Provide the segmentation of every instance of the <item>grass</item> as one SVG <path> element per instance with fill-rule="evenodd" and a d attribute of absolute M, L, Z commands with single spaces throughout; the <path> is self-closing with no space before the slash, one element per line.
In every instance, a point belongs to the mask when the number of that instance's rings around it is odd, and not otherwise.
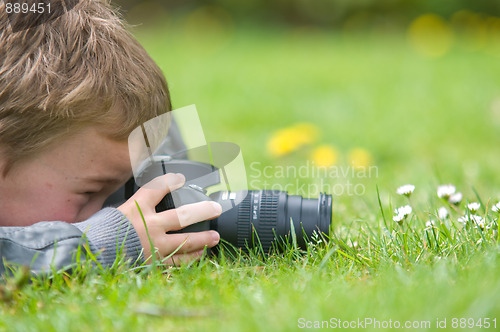
<path fill-rule="evenodd" d="M 299 329 L 300 322 L 351 320 L 370 318 L 380 321 L 429 321 L 434 330 L 438 320 L 447 320 L 447 328 L 451 328 L 455 318 L 473 318 L 476 325 L 482 319 L 500 319 L 500 257 L 497 228 L 483 229 L 456 222 L 465 213 L 465 201 L 483 201 L 480 214 L 495 226 L 497 216 L 490 209 L 497 202 L 500 183 L 498 149 L 500 118 L 495 102 L 500 96 L 499 60 L 490 53 L 462 48 L 457 44 L 446 56 L 435 59 L 423 58 L 413 51 L 401 32 L 388 35 L 328 33 L 298 29 L 240 27 L 214 32 L 207 28 L 201 37 L 192 35 L 193 28 L 178 22 L 153 29 L 137 29 L 137 36 L 165 72 L 171 88 L 174 106 L 197 105 L 208 140 L 232 141 L 241 145 L 250 178 L 266 166 L 303 165 L 311 147 L 306 147 L 284 158 L 274 158 L 265 151 L 266 142 L 275 130 L 301 122 L 312 122 L 322 132 L 318 142 L 335 145 L 342 154 L 339 165 L 348 166 L 346 155 L 351 148 L 362 147 L 370 152 L 379 171 L 376 177 L 350 179 L 366 188 L 363 195 L 335 195 L 331 242 L 315 240 L 304 252 L 290 245 L 285 252 L 262 256 L 257 251 L 247 255 L 208 257 L 187 266 L 131 272 L 123 264 L 102 273 L 91 273 L 84 266 L 71 277 L 60 274 L 26 284 L 22 277 L 11 279 L 3 286 L 4 301 L 0 306 L 0 328 L 13 331 L 99 331 L 162 330 L 287 331 Z M 436 186 L 452 182 L 464 195 L 464 202 L 455 210 L 436 197 Z M 290 190 L 291 194 L 299 192 L 300 185 L 314 183 L 315 179 L 278 177 L 268 180 L 278 184 L 296 183 Z M 400 225 L 392 220 L 394 208 L 410 203 L 414 212 Z M 417 186 L 410 202 L 395 193 L 397 186 L 411 182 Z M 439 221 L 435 212 L 442 206 L 447 206 L 451 216 Z M 425 226 L 429 219 L 435 220 L 435 226 Z M 328 179 L 333 185 L 342 179 Z"/>
<path fill-rule="evenodd" d="M 254 331 L 274 329 L 284 331 L 297 329 L 300 317 L 308 321 L 339 319 L 346 321 L 369 318 L 381 321 L 418 321 L 421 325 L 428 321 L 435 325 L 437 320 L 447 319 L 450 325 L 453 318 L 495 318 L 499 309 L 497 297 L 500 291 L 500 283 L 498 279 L 500 255 L 491 238 L 486 234 L 487 241 L 478 244 L 479 230 L 455 231 L 452 226 L 449 230 L 452 235 L 449 239 L 441 231 L 436 243 L 425 235 L 433 231 L 420 226 L 402 227 L 396 224 L 388 229 L 382 227 L 361 229 L 356 235 L 336 235 L 329 245 L 316 241 L 301 253 L 290 246 L 285 253 L 262 256 L 255 253 L 230 259 L 221 256 L 217 259 L 205 259 L 192 265 L 160 270 L 133 272 L 122 267 L 112 272 L 86 275 L 83 270 L 70 278 L 60 274 L 50 280 L 35 281 L 32 285 L 23 285 L 14 292 L 13 301 L 2 305 L 2 326 L 10 330 L 130 330 L 139 328 L 147 330 L 170 329 L 190 330 L 213 329 Z M 353 247 L 346 245 L 353 239 L 359 243 Z"/>

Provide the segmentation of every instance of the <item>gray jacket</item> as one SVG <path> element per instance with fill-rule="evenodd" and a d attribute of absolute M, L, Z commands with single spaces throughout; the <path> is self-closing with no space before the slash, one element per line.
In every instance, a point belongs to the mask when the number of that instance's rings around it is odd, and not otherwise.
<path fill-rule="evenodd" d="M 4 274 L 7 265 L 28 265 L 33 273 L 50 273 L 51 269 L 58 269 L 69 267 L 76 262 L 75 258 L 78 252 L 85 255 L 88 248 L 100 264 L 105 267 L 113 264 L 119 252 L 132 262 L 138 261 L 142 248 L 139 238 L 134 228 L 126 217 L 114 207 L 107 207 L 98 212 L 86 221 L 71 224 L 60 221 L 40 222 L 28 227 L 0 227 L 0 275 Z M 186 150 L 179 131 L 174 121 L 169 130 L 168 136 L 162 145 L 162 153 L 166 154 Z M 124 191 L 122 187 L 106 204 L 116 206 L 124 201 Z"/>
<path fill-rule="evenodd" d="M 5 272 L 5 263 L 30 266 L 32 273 L 50 272 L 51 267 L 57 269 L 70 266 L 74 261 L 79 250 L 86 257 L 86 247 L 95 255 L 98 262 L 104 266 L 109 266 L 115 261 L 118 252 L 123 252 L 127 258 L 135 262 L 139 257 L 142 247 L 138 236 L 128 220 L 121 212 L 114 208 L 105 208 L 83 222 L 71 224 L 60 221 L 40 222 L 28 227 L 0 227 L 0 254 L 2 258 L 0 265 L 0 275 Z"/>

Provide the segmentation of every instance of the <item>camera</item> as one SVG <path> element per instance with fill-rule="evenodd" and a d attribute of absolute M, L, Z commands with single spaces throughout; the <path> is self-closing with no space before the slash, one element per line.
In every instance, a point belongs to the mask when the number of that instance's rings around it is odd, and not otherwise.
<path fill-rule="evenodd" d="M 220 234 L 222 241 L 240 249 L 261 248 L 266 252 L 273 248 L 280 248 L 281 239 L 295 236 L 294 243 L 304 249 L 313 233 L 329 235 L 332 212 L 332 196 L 321 193 L 317 199 L 291 195 L 286 192 L 273 190 L 248 190 L 245 166 L 240 148 L 237 144 L 229 142 L 207 142 L 195 106 L 191 105 L 158 116 L 146 122 L 134 130 L 129 136 L 129 151 L 134 177 L 125 186 L 125 199 L 129 199 L 140 187 L 151 185 L 153 179 L 166 173 L 182 173 L 186 180 L 183 186 L 166 195 L 156 207 L 157 213 L 187 204 L 208 200 L 214 201 L 222 205 L 222 214 L 217 218 L 193 224 L 177 232 L 194 232 L 214 230 Z"/>
<path fill-rule="evenodd" d="M 220 183 L 221 178 L 225 173 L 218 168 L 211 164 L 189 160 L 173 159 L 169 156 L 155 156 L 139 175 L 137 179 L 140 183 L 147 183 L 155 177 L 168 173 L 182 173 L 186 179 L 184 186 L 166 195 L 156 207 L 157 213 L 186 204 L 207 200 L 211 200 L 221 204 L 223 213 L 217 218 L 196 223 L 177 232 L 196 232 L 208 230 L 214 230 L 218 232 L 223 240 L 238 248 L 245 250 L 261 246 L 265 253 L 278 245 L 280 239 L 296 235 L 296 242 L 298 247 L 305 248 L 307 240 L 315 233 L 329 235 L 332 212 L 332 196 L 320 192 L 318 199 L 304 198 L 298 195 L 290 195 L 286 192 L 273 190 L 242 190 L 236 191 L 222 190 L 207 194 L 207 188 Z M 126 196 L 130 197 L 139 188 L 134 181 L 127 183 Z"/>

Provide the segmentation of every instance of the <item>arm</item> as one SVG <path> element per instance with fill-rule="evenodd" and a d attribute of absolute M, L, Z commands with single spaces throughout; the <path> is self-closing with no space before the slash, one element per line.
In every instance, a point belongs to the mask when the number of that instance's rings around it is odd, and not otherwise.
<path fill-rule="evenodd" d="M 152 255 L 171 264 L 201 257 L 206 246 L 213 247 L 219 242 L 219 234 L 213 230 L 193 233 L 170 233 L 200 221 L 214 218 L 220 215 L 222 208 L 218 203 L 207 201 L 183 205 L 175 209 L 159 212 L 155 212 L 155 207 L 167 193 L 184 185 L 184 176 L 169 173 L 156 178 L 141 188 L 128 200 L 117 209 L 111 208 L 103 209 L 84 222 L 73 224 L 55 221 L 38 223 L 28 227 L 8 227 L 0 228 L 0 275 L 6 271 L 3 260 L 20 265 L 28 265 L 35 274 L 46 271 L 52 266 L 58 269 L 70 265 L 77 250 L 88 241 L 90 250 L 94 253 L 101 264 L 110 265 L 115 261 L 119 248 L 123 246 L 123 253 L 134 261 L 139 257 L 139 252 L 143 249 L 145 258 L 149 263 Z M 140 212 L 137 207 L 142 207 Z"/>
<path fill-rule="evenodd" d="M 5 272 L 4 261 L 11 263 L 30 266 L 31 272 L 38 273 L 48 270 L 51 266 L 58 269 L 68 266 L 72 263 L 76 252 L 80 248 L 82 253 L 86 255 L 86 251 L 82 246 L 87 243 L 92 253 L 97 255 L 98 262 L 104 266 L 112 265 L 116 258 L 120 247 L 128 260 L 136 261 L 142 248 L 138 235 L 128 220 L 117 209 L 107 208 L 100 211 L 87 220 L 80 223 L 72 224 L 56 221 L 38 223 L 28 227 L 0 227 L 0 275 Z"/>
<path fill-rule="evenodd" d="M 90 251 L 97 256 L 98 262 L 105 267 L 113 264 L 119 251 L 134 263 L 144 247 L 144 259 L 151 255 L 150 239 L 162 258 L 168 256 L 182 245 L 182 249 L 168 261 L 172 262 L 186 258 L 195 258 L 200 256 L 204 246 L 212 247 L 218 243 L 219 235 L 214 231 L 189 234 L 166 234 L 170 231 L 180 229 L 193 223 L 220 215 L 220 208 L 208 202 L 202 202 L 157 214 L 154 208 L 166 193 L 182 185 L 183 181 L 174 184 L 171 174 L 156 179 L 166 181 L 160 190 L 142 188 L 126 202 L 124 198 L 123 188 L 110 200 L 105 205 L 121 206 L 117 208 L 106 208 L 98 212 L 86 221 L 73 224 L 57 221 L 43 222 L 27 227 L 0 227 L 0 276 L 6 271 L 3 261 L 30 266 L 33 272 L 38 273 L 48 269 L 51 265 L 57 269 L 70 265 L 76 252 L 80 247 L 82 254 L 86 253 L 82 246 L 88 242 Z M 163 153 L 182 151 L 185 147 L 177 127 L 174 121 L 168 138 L 162 145 Z M 149 229 L 149 237 L 136 207 L 136 202 L 141 206 Z M 167 185 L 167 178 L 171 178 L 170 185 Z M 180 211 L 180 218 L 176 213 Z"/>

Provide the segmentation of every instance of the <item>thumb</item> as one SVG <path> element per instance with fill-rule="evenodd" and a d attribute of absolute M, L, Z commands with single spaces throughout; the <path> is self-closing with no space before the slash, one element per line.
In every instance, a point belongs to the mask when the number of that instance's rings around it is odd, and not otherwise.
<path fill-rule="evenodd" d="M 135 195 L 134 193 L 134 198 L 139 202 L 146 203 L 146 206 L 156 206 L 163 198 L 166 194 L 179 188 L 182 187 L 185 182 L 185 178 L 183 174 L 179 173 L 169 173 L 155 178 L 139 189 Z"/>

